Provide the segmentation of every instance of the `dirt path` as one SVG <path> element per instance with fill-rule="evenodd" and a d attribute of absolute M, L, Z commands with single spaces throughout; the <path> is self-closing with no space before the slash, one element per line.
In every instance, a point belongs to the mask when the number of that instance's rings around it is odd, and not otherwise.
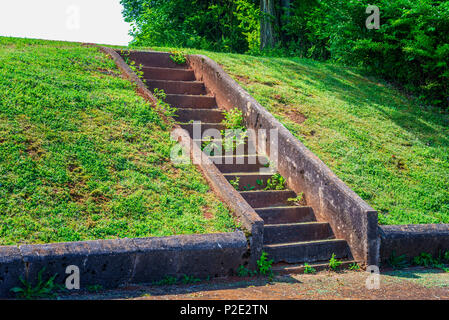
<path fill-rule="evenodd" d="M 380 278 L 380 288 L 376 290 L 368 290 L 365 283 L 368 276 L 366 272 L 347 271 L 338 273 L 324 271 L 313 275 L 295 274 L 290 275 L 276 276 L 271 284 L 266 279 L 258 278 L 239 278 L 235 277 L 204 282 L 192 285 L 152 286 L 132 286 L 118 290 L 102 292 L 95 294 L 75 294 L 59 298 L 68 299 L 136 299 L 155 300 L 178 299 L 217 299 L 221 300 L 232 299 L 261 299 L 265 300 L 276 299 L 336 299 L 340 300 L 351 299 L 361 299 L 365 300 L 378 299 L 449 299 L 449 274 L 434 270 L 418 268 L 412 268 L 399 271 L 384 271 Z"/>

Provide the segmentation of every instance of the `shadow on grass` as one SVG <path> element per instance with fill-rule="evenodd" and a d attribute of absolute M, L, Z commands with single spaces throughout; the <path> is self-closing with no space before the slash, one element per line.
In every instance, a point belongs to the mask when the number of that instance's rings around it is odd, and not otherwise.
<path fill-rule="evenodd" d="M 348 68 L 331 64 L 315 62 L 301 59 L 274 59 L 264 61 L 265 66 L 275 71 L 282 81 L 293 86 L 296 80 L 300 79 L 304 83 L 310 87 L 325 91 L 341 100 L 374 112 L 379 112 L 385 117 L 417 138 L 424 144 L 430 147 L 449 147 L 449 132 L 443 129 L 449 127 L 449 115 L 436 108 L 420 106 L 416 101 L 403 94 L 399 94 L 387 85 L 377 80 L 373 80 L 354 73 Z"/>

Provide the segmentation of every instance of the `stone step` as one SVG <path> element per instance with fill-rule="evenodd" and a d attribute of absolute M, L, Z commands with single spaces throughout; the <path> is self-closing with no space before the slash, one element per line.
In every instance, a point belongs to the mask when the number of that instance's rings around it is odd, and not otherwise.
<path fill-rule="evenodd" d="M 223 111 L 219 109 L 199 109 L 179 108 L 176 112 L 177 115 L 176 120 L 180 122 L 188 122 L 192 120 L 210 123 L 221 123 L 224 118 Z"/>
<path fill-rule="evenodd" d="M 184 81 L 196 81 L 195 76 L 193 70 L 188 69 L 174 68 L 149 67 L 148 67 L 143 67 L 142 70 L 145 78 L 147 82 L 154 80 L 163 80 Z"/>
<path fill-rule="evenodd" d="M 254 155 L 255 153 L 255 147 L 251 146 L 251 142 L 248 142 L 248 139 L 244 139 L 241 145 L 238 145 L 235 149 L 226 151 L 222 144 L 224 142 L 220 139 L 216 139 L 212 141 L 216 146 L 220 147 L 221 151 L 222 152 L 218 154 L 215 154 L 215 156 L 219 156 L 228 155 L 228 156 L 235 155 L 244 156 L 249 155 L 247 154 Z M 193 142 L 199 146 L 203 146 L 202 145 L 203 142 L 207 142 L 208 140 L 204 138 L 202 139 L 195 139 L 195 137 L 194 136 Z M 214 154 L 211 154 L 211 156 L 214 156 Z"/>
<path fill-rule="evenodd" d="M 188 64 L 184 63 L 185 64 L 178 64 L 172 61 L 170 54 L 163 52 L 129 52 L 129 60 L 135 61 L 137 66 L 140 64 L 147 67 L 157 67 L 168 68 L 185 69 L 189 68 Z M 127 55 L 121 54 L 124 58 Z"/>
<path fill-rule="evenodd" d="M 165 102 L 169 103 L 172 106 L 178 108 L 188 108 L 209 109 L 217 109 L 217 104 L 214 96 L 210 96 L 194 95 L 172 94 L 167 94 L 166 97 Z"/>
<path fill-rule="evenodd" d="M 295 242 L 310 241 L 330 239 L 334 238 L 332 231 L 328 223 L 316 222 L 307 222 L 305 223 L 272 224 L 265 224 L 264 229 L 264 237 L 263 235 L 264 244 L 271 244 Z"/>
<path fill-rule="evenodd" d="M 348 245 L 346 241 L 342 239 L 333 239 L 331 240 L 323 240 L 304 242 L 288 243 L 264 245 L 263 250 L 268 253 L 268 258 L 273 260 L 276 263 L 280 262 L 293 263 L 308 263 L 322 261 L 327 261 L 331 258 L 332 254 L 335 254 L 337 259 L 353 259 Z"/>
<path fill-rule="evenodd" d="M 184 81 L 162 80 L 148 80 L 147 83 L 148 86 L 153 92 L 155 88 L 162 89 L 167 94 L 178 94 L 199 95 L 204 95 L 207 93 L 203 82 L 197 81 Z"/>
<path fill-rule="evenodd" d="M 281 191 L 247 191 L 239 192 L 242 196 L 248 203 L 251 207 L 256 208 L 283 206 L 291 203 L 288 202 L 288 198 L 296 198 L 296 193 L 290 190 L 283 190 Z"/>
<path fill-rule="evenodd" d="M 239 190 L 245 191 L 256 190 L 261 190 L 265 188 L 267 180 L 274 174 L 270 173 L 238 172 L 234 172 L 232 173 L 224 173 L 225 178 L 229 181 L 233 180 L 234 182 L 239 177 Z"/>
<path fill-rule="evenodd" d="M 301 222 L 312 222 L 317 220 L 315 216 L 312 208 L 307 206 L 302 207 L 296 206 L 284 206 L 286 207 L 262 208 L 256 208 L 255 210 L 259 216 L 263 219 L 265 224 L 279 224 Z"/>
<path fill-rule="evenodd" d="M 260 173 L 260 169 L 265 167 L 265 166 L 259 163 L 251 164 L 253 163 L 249 163 L 237 164 L 239 163 L 228 164 L 224 163 L 220 164 L 216 163 L 216 167 L 224 174 L 229 173 L 252 173 L 252 174 L 256 173 L 256 174 Z"/>
<path fill-rule="evenodd" d="M 201 122 L 201 124 L 197 126 L 199 133 L 199 134 L 203 135 L 203 133 L 207 130 L 211 129 L 215 129 L 219 131 L 224 130 L 225 128 L 222 124 L 218 123 L 205 123 Z M 192 138 L 193 136 L 194 125 L 193 123 L 181 124 L 183 123 L 179 124 L 181 128 L 185 129 L 189 133 Z"/>
<path fill-rule="evenodd" d="M 289 274 L 303 274 L 305 269 L 305 263 L 298 264 L 294 264 L 278 263 L 272 266 L 273 272 L 278 275 Z M 325 270 L 330 270 L 329 265 L 329 261 L 321 261 L 319 262 L 310 263 L 309 266 L 313 267 L 317 272 Z M 336 271 L 347 269 L 349 268 L 351 264 L 357 263 L 357 261 L 344 259 L 345 260 L 341 260 L 341 265 L 337 267 Z"/>

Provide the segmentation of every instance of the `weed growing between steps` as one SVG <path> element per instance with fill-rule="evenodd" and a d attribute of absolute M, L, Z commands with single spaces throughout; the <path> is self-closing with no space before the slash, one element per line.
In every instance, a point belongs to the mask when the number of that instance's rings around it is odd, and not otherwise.
<path fill-rule="evenodd" d="M 235 224 L 229 212 L 213 194 L 199 171 L 192 165 L 175 165 L 170 162 L 170 149 L 176 143 L 170 140 L 170 125 L 141 98 L 135 94 L 135 86 L 122 78 L 113 61 L 94 48 L 68 43 L 6 38 L 0 39 L 0 245 L 56 242 L 131 237 L 164 236 L 178 234 L 225 232 L 235 230 Z"/>
<path fill-rule="evenodd" d="M 175 63 L 181 65 L 185 64 L 187 61 L 185 54 L 181 51 L 177 50 L 173 50 L 172 52 L 171 50 L 170 59 Z"/>
<path fill-rule="evenodd" d="M 379 212 L 379 223 L 387 224 L 449 223 L 449 115 L 439 109 L 421 105 L 415 100 L 394 89 L 386 83 L 373 78 L 364 77 L 355 70 L 332 64 L 297 58 L 269 58 L 184 49 L 188 53 L 205 54 L 217 62 L 246 90 L 281 122 L 351 188 Z"/>

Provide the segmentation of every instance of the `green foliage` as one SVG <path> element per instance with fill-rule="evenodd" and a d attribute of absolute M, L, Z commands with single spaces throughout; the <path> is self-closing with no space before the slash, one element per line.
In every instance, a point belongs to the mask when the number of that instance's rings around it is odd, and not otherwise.
<path fill-rule="evenodd" d="M 339 268 L 338 267 L 342 264 L 342 262 L 336 259 L 336 255 L 333 253 L 330 260 L 329 261 L 329 266 L 330 270 L 335 271 Z"/>
<path fill-rule="evenodd" d="M 410 224 L 449 223 L 449 140 L 448 135 L 449 115 L 438 108 L 422 107 L 419 103 L 378 79 L 364 77 L 356 70 L 335 64 L 295 58 L 270 58 L 199 51 L 191 52 L 205 54 L 224 66 L 226 71 L 265 108 L 275 116 L 290 132 L 323 161 L 340 178 L 363 199 L 379 212 L 379 223 L 384 224 Z"/>
<path fill-rule="evenodd" d="M 412 0 L 380 0 L 375 3 L 365 0 L 318 0 L 314 1 L 294 1 L 292 17 L 282 30 L 286 35 L 285 51 L 291 54 L 320 59 L 331 59 L 364 68 L 368 73 L 380 75 L 388 80 L 398 83 L 405 89 L 413 93 L 426 103 L 445 108 L 449 107 L 449 1 L 427 0 L 416 1 Z M 369 4 L 376 4 L 380 9 L 380 30 L 368 30 L 364 24 L 368 16 L 365 11 Z"/>
<path fill-rule="evenodd" d="M 132 44 L 139 46 L 162 46 L 195 48 L 216 51 L 247 53 L 257 55 L 306 57 L 321 60 L 329 59 L 350 65 L 360 67 L 370 74 L 377 74 L 414 94 L 424 103 L 445 108 L 449 108 L 449 2 L 438 0 L 379 0 L 375 3 L 365 0 L 293 0 L 288 11 L 282 12 L 278 7 L 278 14 L 274 19 L 277 23 L 276 32 L 280 42 L 273 48 L 260 52 L 260 26 L 261 14 L 258 0 L 215 0 L 211 1 L 179 0 L 122 0 L 125 20 L 131 23 L 134 27 L 131 33 L 134 38 Z M 365 11 L 368 6 L 373 4 L 380 8 L 380 30 L 366 29 L 365 22 L 368 16 Z"/>
<path fill-rule="evenodd" d="M 170 54 L 170 59 L 177 64 L 181 65 L 186 63 L 187 60 L 184 53 L 181 51 L 177 50 L 173 50 Z"/>
<path fill-rule="evenodd" d="M 286 181 L 279 173 L 276 173 L 267 180 L 266 186 L 264 190 L 283 190 L 285 189 Z"/>
<path fill-rule="evenodd" d="M 193 284 L 201 281 L 202 280 L 193 276 L 185 275 L 184 274 L 181 280 L 183 285 L 184 284 Z"/>
<path fill-rule="evenodd" d="M 195 48 L 229 52 L 244 52 L 256 50 L 259 45 L 259 0 L 214 0 L 210 1 L 180 0 L 120 0 L 124 8 L 123 13 L 126 21 L 134 25 L 131 33 L 134 38 L 132 44 L 140 46 L 165 46 Z"/>
<path fill-rule="evenodd" d="M 235 179 L 229 181 L 232 186 L 238 191 L 239 189 L 239 183 L 240 177 L 236 177 Z"/>
<path fill-rule="evenodd" d="M 436 262 L 431 254 L 427 253 L 422 253 L 418 256 L 414 257 L 413 262 L 415 265 L 427 267 L 433 266 Z"/>
<path fill-rule="evenodd" d="M 440 253 L 441 254 L 437 257 L 433 257 L 430 253 L 423 252 L 418 256 L 414 257 L 413 262 L 413 264 L 419 266 L 430 267 L 440 269 L 446 272 L 449 272 L 449 268 L 445 266 L 445 262 L 449 264 L 449 252 L 445 252 L 444 256 Z"/>
<path fill-rule="evenodd" d="M 268 276 L 271 280 L 273 276 L 272 266 L 273 262 L 273 260 L 268 260 L 268 253 L 264 252 L 263 251 L 260 258 L 257 262 L 258 270 L 259 274 L 266 276 Z"/>
<path fill-rule="evenodd" d="M 153 92 L 153 96 L 157 99 L 156 109 L 167 117 L 174 117 L 176 114 L 177 108 L 165 102 L 166 96 L 166 94 L 163 89 L 154 88 Z"/>
<path fill-rule="evenodd" d="M 302 191 L 301 193 L 296 196 L 297 197 L 292 198 L 288 198 L 287 201 L 299 206 L 303 204 L 304 197 L 304 193 Z"/>
<path fill-rule="evenodd" d="M 70 43 L 0 37 L 0 245 L 43 243 L 132 237 L 166 236 L 176 234 L 223 232 L 235 230 L 235 223 L 229 212 L 211 191 L 205 180 L 194 165 L 176 165 L 170 162 L 170 151 L 175 142 L 170 139 L 170 126 L 152 106 L 135 93 L 135 86 L 122 78 L 114 62 L 95 48 Z M 211 211 L 212 219 L 204 217 L 206 208 Z"/>
<path fill-rule="evenodd" d="M 102 285 L 91 285 L 87 286 L 87 291 L 93 293 L 97 293 L 103 290 L 104 289 Z"/>
<path fill-rule="evenodd" d="M 237 270 L 237 275 L 240 277 L 251 277 L 257 275 L 257 271 L 254 271 L 250 270 L 244 266 L 242 265 L 240 265 Z"/>
<path fill-rule="evenodd" d="M 392 253 L 390 257 L 387 261 L 387 264 L 394 269 L 400 269 L 405 268 L 409 266 L 406 255 L 405 254 L 403 255 L 397 256 L 394 250 Z"/>
<path fill-rule="evenodd" d="M 355 262 L 351 264 L 350 263 L 349 270 L 355 271 L 359 271 L 361 269 L 358 263 Z"/>
<path fill-rule="evenodd" d="M 312 274 L 316 273 L 316 269 L 309 265 L 310 264 L 305 263 L 304 266 L 304 274 Z"/>
<path fill-rule="evenodd" d="M 228 111 L 224 111 L 223 114 L 225 118 L 226 119 L 222 120 L 221 124 L 225 126 L 226 129 L 237 130 L 245 130 L 243 114 L 241 110 L 237 108 L 235 108 Z"/>
<path fill-rule="evenodd" d="M 250 185 L 250 184 L 247 185 L 242 187 L 242 190 L 245 191 L 250 191 L 255 189 L 255 187 Z"/>
<path fill-rule="evenodd" d="M 20 280 L 24 287 L 15 287 L 9 290 L 16 294 L 18 298 L 26 299 L 49 298 L 56 296 L 55 290 L 61 290 L 62 287 L 54 283 L 55 277 L 56 279 L 57 274 L 53 275 L 46 281 L 42 280 L 42 275 L 45 270 L 45 267 L 38 272 L 38 277 L 36 285 L 34 286 L 29 282 L 20 277 Z"/>
<path fill-rule="evenodd" d="M 178 279 L 175 277 L 169 276 L 165 276 L 164 278 L 154 283 L 156 285 L 162 286 L 165 285 L 174 285 L 178 283 Z"/>

